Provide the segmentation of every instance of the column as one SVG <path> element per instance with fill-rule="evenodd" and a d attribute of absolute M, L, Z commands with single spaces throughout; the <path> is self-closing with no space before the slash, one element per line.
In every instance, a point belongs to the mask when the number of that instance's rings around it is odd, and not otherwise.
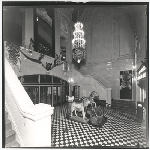
<path fill-rule="evenodd" d="M 60 54 L 60 19 L 62 18 L 58 17 L 57 9 L 59 8 L 55 8 L 54 11 L 54 17 L 55 29 L 52 30 L 55 30 L 55 37 L 52 38 L 55 39 L 55 43 L 54 41 L 55 45 L 55 52 L 56 54 Z"/>
<path fill-rule="evenodd" d="M 72 27 L 72 23 L 69 22 L 68 25 L 68 37 L 66 43 L 66 60 L 70 65 L 72 62 L 72 34 L 73 32 Z"/>
<path fill-rule="evenodd" d="M 111 100 L 112 96 L 111 95 L 112 90 L 113 89 L 109 88 L 107 90 L 107 101 L 106 102 L 111 105 Z"/>
<path fill-rule="evenodd" d="M 132 80 L 132 101 L 136 101 L 136 77 L 134 76 Z M 134 74 L 134 69 L 133 72 Z"/>
<path fill-rule="evenodd" d="M 51 147 L 51 116 L 53 113 L 53 109 L 55 108 L 50 106 L 52 105 L 44 104 L 40 103 L 40 104 L 33 105 L 32 107 L 29 107 L 24 110 L 24 118 L 25 116 L 24 125 L 25 127 L 24 132 L 25 132 L 24 136 L 24 140 L 25 144 L 24 147 Z"/>
<path fill-rule="evenodd" d="M 72 94 L 72 88 L 73 88 L 71 84 L 69 84 L 69 95 L 71 98 Z"/>
<path fill-rule="evenodd" d="M 86 52 L 86 57 L 85 55 L 86 59 L 86 62 L 89 62 L 89 64 L 91 60 L 92 62 L 92 56 L 91 58 L 92 54 L 92 25 L 90 24 L 88 24 L 89 26 L 86 31 L 85 38 L 86 36 L 86 42 L 85 46 Z M 85 24 L 84 25 L 85 27 Z"/>
<path fill-rule="evenodd" d="M 80 98 L 80 86 L 78 86 L 78 98 Z"/>
<path fill-rule="evenodd" d="M 23 18 L 22 33 L 22 46 L 26 46 L 25 45 L 29 46 L 31 37 L 34 41 L 34 13 L 33 8 L 25 8 L 23 12 L 22 10 Z"/>
<path fill-rule="evenodd" d="M 140 88 L 141 97 L 140 98 L 140 102 L 144 101 L 143 100 L 143 88 Z"/>
<path fill-rule="evenodd" d="M 136 101 L 140 101 L 140 88 L 137 84 L 136 87 Z"/>

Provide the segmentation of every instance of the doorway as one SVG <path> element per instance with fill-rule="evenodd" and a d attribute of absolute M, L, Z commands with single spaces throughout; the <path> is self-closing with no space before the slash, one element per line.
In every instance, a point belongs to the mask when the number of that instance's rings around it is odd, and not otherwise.
<path fill-rule="evenodd" d="M 45 75 L 28 75 L 20 77 L 19 78 L 20 82 L 21 82 L 29 96 L 34 104 L 43 103 L 51 105 L 53 107 L 59 106 L 62 105 L 67 102 L 66 97 L 66 95 L 69 95 L 69 83 L 66 81 L 60 78 L 55 76 Z"/>
<path fill-rule="evenodd" d="M 38 104 L 39 102 L 39 87 L 37 86 L 24 86 L 24 87 L 30 98 L 34 104 Z"/>

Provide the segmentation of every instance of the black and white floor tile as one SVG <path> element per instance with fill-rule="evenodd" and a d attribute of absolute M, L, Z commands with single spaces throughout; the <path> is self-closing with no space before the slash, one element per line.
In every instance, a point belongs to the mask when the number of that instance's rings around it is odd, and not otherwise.
<path fill-rule="evenodd" d="M 93 127 L 92 125 L 86 124 L 81 123 L 67 119 L 66 118 L 66 114 L 69 114 L 69 108 L 67 104 L 62 106 L 55 108 L 54 113 L 52 117 L 52 147 L 102 147 L 100 146 L 108 147 L 119 147 L 117 146 L 129 148 L 127 147 L 133 147 L 137 148 L 137 144 L 139 148 L 144 148 L 148 146 L 146 146 L 146 142 L 141 125 L 141 124 L 136 121 L 136 116 L 126 113 L 122 113 L 118 111 L 115 111 L 109 108 L 109 109 L 105 108 L 104 111 L 104 116 L 107 117 L 107 121 L 101 128 Z M 99 109 L 103 109 L 100 106 Z"/>

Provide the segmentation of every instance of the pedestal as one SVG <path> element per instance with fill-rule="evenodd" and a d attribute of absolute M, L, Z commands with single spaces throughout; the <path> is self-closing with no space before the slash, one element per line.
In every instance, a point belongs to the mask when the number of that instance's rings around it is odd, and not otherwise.
<path fill-rule="evenodd" d="M 76 121 L 82 123 L 83 123 L 87 124 L 89 120 L 90 119 L 85 118 L 84 121 L 82 117 L 74 116 L 68 118 L 71 119 L 69 120 Z"/>

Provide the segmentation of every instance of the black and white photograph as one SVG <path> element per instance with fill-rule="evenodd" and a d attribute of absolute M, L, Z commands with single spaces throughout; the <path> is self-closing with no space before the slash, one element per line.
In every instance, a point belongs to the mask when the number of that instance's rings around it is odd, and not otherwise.
<path fill-rule="evenodd" d="M 142 149 L 144 148 L 149 149 L 149 2 L 103 2 L 97 1 L 93 2 L 57 1 L 2 1 L 2 64 L 3 69 L 2 74 L 2 82 L 3 89 L 2 94 L 2 148 L 23 148 L 78 149 Z"/>

